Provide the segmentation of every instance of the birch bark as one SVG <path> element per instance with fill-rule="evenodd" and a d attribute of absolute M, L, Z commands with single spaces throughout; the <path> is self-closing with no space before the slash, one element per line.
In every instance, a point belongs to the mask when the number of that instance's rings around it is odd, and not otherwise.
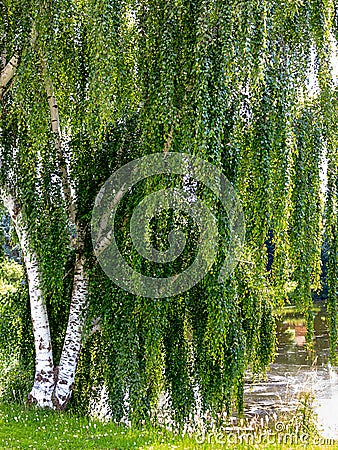
<path fill-rule="evenodd" d="M 57 371 L 57 379 L 53 396 L 53 402 L 56 409 L 61 410 L 65 409 L 67 403 L 71 396 L 74 385 L 75 375 L 82 344 L 83 334 L 83 330 L 85 321 L 88 291 L 88 277 L 85 270 L 85 264 L 86 260 L 84 256 L 77 255 L 75 264 L 74 279 L 69 318 L 64 343 L 59 365 Z"/>
<path fill-rule="evenodd" d="M 33 387 L 29 395 L 29 401 L 43 408 L 49 407 L 53 407 L 52 400 L 52 395 L 55 383 L 54 376 L 54 369 L 52 347 L 50 329 L 47 311 L 41 286 L 41 281 L 38 263 L 36 255 L 30 246 L 28 230 L 24 222 L 21 209 L 17 204 L 14 197 L 7 193 L 2 193 L 2 198 L 5 206 L 9 212 L 10 216 L 18 237 L 22 251 L 27 274 L 29 292 L 31 315 L 33 327 L 35 354 L 35 371 Z"/>

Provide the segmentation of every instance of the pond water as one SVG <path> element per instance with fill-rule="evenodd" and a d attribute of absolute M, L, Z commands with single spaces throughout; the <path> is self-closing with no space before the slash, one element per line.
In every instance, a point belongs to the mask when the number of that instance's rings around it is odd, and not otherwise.
<path fill-rule="evenodd" d="M 298 403 L 299 394 L 303 392 L 312 393 L 314 400 L 313 405 L 323 437 L 331 439 L 338 439 L 338 368 L 330 366 L 329 359 L 329 345 L 327 319 L 325 308 L 322 303 L 317 303 L 315 307 L 315 354 L 311 359 L 305 347 L 306 326 L 301 317 L 290 310 L 278 324 L 278 351 L 274 362 L 269 369 L 265 380 L 245 384 L 245 411 L 247 416 L 260 416 L 274 413 L 278 414 L 295 409 Z"/>

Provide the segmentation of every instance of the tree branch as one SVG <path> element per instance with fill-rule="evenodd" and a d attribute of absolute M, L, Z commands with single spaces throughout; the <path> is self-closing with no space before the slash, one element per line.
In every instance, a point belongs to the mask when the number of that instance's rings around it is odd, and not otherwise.
<path fill-rule="evenodd" d="M 52 82 L 48 75 L 47 67 L 45 59 L 41 61 L 45 86 L 50 112 L 52 133 L 54 138 L 54 144 L 58 159 L 59 167 L 61 174 L 61 179 L 63 191 L 68 210 L 69 218 L 74 225 L 76 221 L 76 212 L 74 199 L 71 190 L 67 165 L 65 159 L 63 151 L 62 139 L 59 116 L 58 108 Z"/>
<path fill-rule="evenodd" d="M 54 138 L 54 146 L 56 151 L 61 178 L 62 189 L 65 200 L 70 221 L 75 225 L 76 223 L 76 211 L 74 199 L 71 191 L 70 180 L 68 172 L 67 164 L 65 159 L 64 150 L 62 143 L 62 136 L 60 124 L 59 115 L 53 84 L 49 76 L 48 72 L 46 59 L 37 43 L 37 31 L 34 23 L 32 29 L 32 33 L 31 37 L 32 45 L 34 49 L 40 58 L 42 70 L 42 76 L 44 81 L 50 113 L 52 134 Z"/>
<path fill-rule="evenodd" d="M 7 86 L 14 76 L 17 70 L 19 59 L 19 54 L 15 53 L 12 57 L 1 72 L 0 75 L 0 98 L 2 98 L 3 92 L 4 90 Z"/>
<path fill-rule="evenodd" d="M 3 28 L 3 33 L 1 39 L 1 46 L 0 67 L 0 72 L 5 68 L 7 61 L 6 42 L 7 38 L 8 22 L 8 18 L 7 9 L 3 2 L 0 0 L 0 6 L 2 18 Z"/>

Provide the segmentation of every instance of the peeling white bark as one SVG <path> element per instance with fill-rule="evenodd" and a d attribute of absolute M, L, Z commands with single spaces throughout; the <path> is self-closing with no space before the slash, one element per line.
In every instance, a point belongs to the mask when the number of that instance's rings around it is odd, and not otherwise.
<path fill-rule="evenodd" d="M 59 366 L 57 370 L 57 380 L 53 397 L 53 402 L 56 409 L 62 410 L 66 408 L 67 403 L 71 396 L 74 385 L 75 375 L 82 344 L 83 332 L 86 316 L 88 288 L 88 276 L 85 270 L 85 257 L 77 255 L 75 264 L 74 279 L 68 324 Z"/>
<path fill-rule="evenodd" d="M 10 194 L 2 192 L 2 198 L 4 203 L 10 214 L 11 219 L 17 233 L 22 251 L 27 274 L 34 337 L 35 353 L 35 369 L 34 384 L 29 396 L 29 400 L 44 408 L 49 407 L 53 407 L 52 399 L 52 395 L 55 383 L 54 376 L 54 369 L 51 338 L 47 310 L 42 290 L 38 264 L 36 256 L 29 244 L 29 234 L 27 228 L 24 223 L 21 210 L 16 203 L 15 198 Z"/>

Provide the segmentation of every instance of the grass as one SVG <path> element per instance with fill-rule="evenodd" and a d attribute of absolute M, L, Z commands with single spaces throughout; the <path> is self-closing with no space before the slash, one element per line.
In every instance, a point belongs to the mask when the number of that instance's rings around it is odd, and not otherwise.
<path fill-rule="evenodd" d="M 223 449 L 227 448 L 242 449 L 267 449 L 284 450 L 292 448 L 323 449 L 338 449 L 338 444 L 328 443 L 323 441 L 312 442 L 307 445 L 302 444 L 290 446 L 290 439 L 285 434 L 286 444 L 279 444 L 277 439 L 269 444 L 259 443 L 259 440 L 251 441 L 247 444 L 233 444 L 239 440 L 234 433 L 219 436 L 212 434 L 206 436 L 204 444 L 199 444 L 199 436 L 177 435 L 162 428 L 147 428 L 141 429 L 129 428 L 109 422 L 105 423 L 82 417 L 78 417 L 66 412 L 62 414 L 51 411 L 43 411 L 32 408 L 27 408 L 16 405 L 0 405 L 0 449 L 50 449 L 54 450 L 93 449 L 138 449 L 143 450 L 175 449 L 179 450 L 200 449 Z"/>

